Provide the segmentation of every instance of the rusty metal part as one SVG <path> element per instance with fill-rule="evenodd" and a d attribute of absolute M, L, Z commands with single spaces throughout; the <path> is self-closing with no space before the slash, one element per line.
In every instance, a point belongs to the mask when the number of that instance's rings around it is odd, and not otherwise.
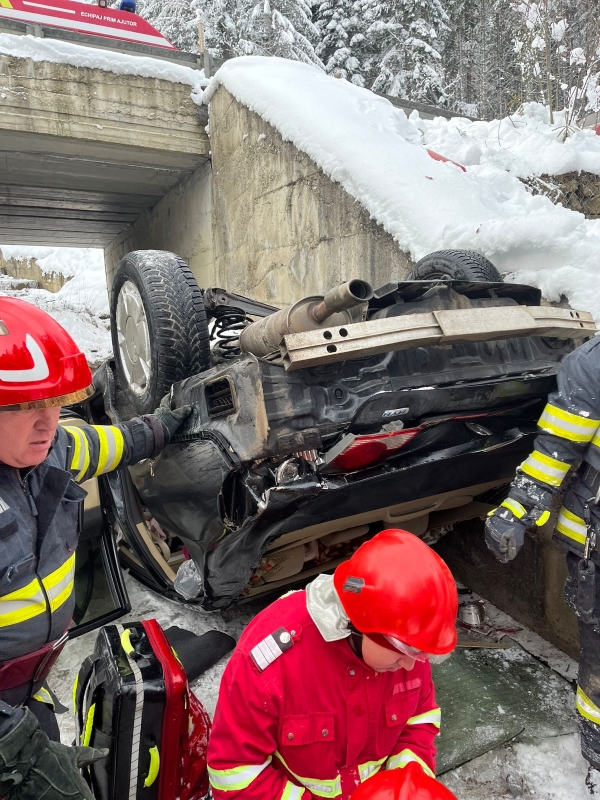
<path fill-rule="evenodd" d="M 351 323 L 353 318 L 348 310 L 368 301 L 373 295 L 372 287 L 366 281 L 353 280 L 328 292 L 324 297 L 318 296 L 304 298 L 296 303 L 252 323 L 240 333 L 240 347 L 243 352 L 248 352 L 260 357 L 276 352 L 284 335 L 289 334 L 322 329 L 324 320 L 328 320 L 328 325 L 343 326 Z"/>
<path fill-rule="evenodd" d="M 312 309 L 312 317 L 319 323 L 330 317 L 333 313 L 343 311 L 364 302 L 368 302 L 373 296 L 373 290 L 370 284 L 365 281 L 356 279 L 345 283 L 328 291 L 324 297 L 322 302 Z"/>
<path fill-rule="evenodd" d="M 286 370 L 293 370 L 386 352 L 416 347 L 449 344 L 461 341 L 490 341 L 522 336 L 538 336 L 574 339 L 588 338 L 598 331 L 592 317 L 588 312 L 550 307 L 528 306 L 498 307 L 445 310 L 379 319 L 339 326 L 330 323 L 328 328 L 287 334 L 283 338 L 280 348 Z"/>

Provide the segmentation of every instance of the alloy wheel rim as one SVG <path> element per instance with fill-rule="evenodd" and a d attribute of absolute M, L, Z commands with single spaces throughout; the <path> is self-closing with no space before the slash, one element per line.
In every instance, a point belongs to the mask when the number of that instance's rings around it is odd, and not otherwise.
<path fill-rule="evenodd" d="M 141 295 L 136 285 L 130 280 L 126 280 L 121 287 L 117 300 L 116 315 L 116 325 L 118 344 L 121 363 L 129 387 L 135 395 L 142 396 L 147 390 L 150 379 L 150 363 L 151 357 L 149 327 L 146 312 Z"/>

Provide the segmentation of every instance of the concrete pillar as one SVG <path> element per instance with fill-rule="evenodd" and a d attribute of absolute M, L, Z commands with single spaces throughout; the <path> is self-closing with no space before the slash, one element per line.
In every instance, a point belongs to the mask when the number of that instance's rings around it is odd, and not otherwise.
<path fill-rule="evenodd" d="M 130 226 L 123 231 L 105 250 L 105 260 L 109 293 L 114 274 L 120 260 L 125 254 L 134 250 L 145 249 L 169 250 L 182 257 L 189 265 L 200 287 L 210 287 L 216 285 L 214 266 L 212 236 L 212 176 L 211 163 L 207 162 L 189 177 L 173 188 L 152 208 L 144 213 Z"/>

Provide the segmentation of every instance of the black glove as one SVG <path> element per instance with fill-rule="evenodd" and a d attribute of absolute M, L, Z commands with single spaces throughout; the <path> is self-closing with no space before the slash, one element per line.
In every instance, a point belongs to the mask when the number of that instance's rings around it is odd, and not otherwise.
<path fill-rule="evenodd" d="M 170 409 L 168 402 L 169 396 L 167 395 L 161 402 L 161 403 L 154 413 L 160 422 L 162 426 L 164 434 L 165 444 L 168 444 L 177 431 L 183 423 L 192 413 L 192 406 L 186 405 L 180 407 L 174 410 Z"/>
<path fill-rule="evenodd" d="M 0 739 L 0 796 L 6 800 L 36 800 L 40 798 L 47 800 L 94 800 L 93 794 L 80 773 L 80 769 L 106 757 L 108 750 L 99 750 L 89 747 L 69 747 L 49 740 L 47 735 L 39 729 L 38 721 L 29 709 L 25 709 L 23 716 L 11 730 Z"/>
<path fill-rule="evenodd" d="M 485 540 L 488 547 L 494 554 L 497 559 L 503 563 L 513 560 L 523 545 L 526 531 L 536 526 L 543 525 L 549 517 L 549 512 L 535 507 L 527 512 L 523 506 L 509 498 L 505 503 L 511 503 L 517 509 L 516 513 L 504 504 L 490 513 L 485 523 Z M 521 512 L 520 516 L 516 515 Z"/>

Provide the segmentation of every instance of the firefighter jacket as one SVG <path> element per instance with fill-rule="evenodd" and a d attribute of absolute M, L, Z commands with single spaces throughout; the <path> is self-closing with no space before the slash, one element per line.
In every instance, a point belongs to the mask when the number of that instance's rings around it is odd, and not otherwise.
<path fill-rule="evenodd" d="M 520 466 L 508 497 L 501 506 L 508 509 L 519 519 L 533 508 L 547 510 L 554 492 L 562 483 L 573 464 L 582 458 L 584 471 L 587 464 L 596 471 L 600 470 L 600 337 L 597 336 L 579 347 L 563 360 L 557 376 L 557 391 L 549 395 L 548 401 L 538 422 L 540 433 L 535 440 L 533 452 Z M 586 526 L 579 507 L 576 514 L 564 507 L 559 513 L 555 536 L 575 552 L 582 552 L 586 537 Z M 537 523 L 542 525 L 550 514 L 544 513 Z"/>
<path fill-rule="evenodd" d="M 0 660 L 6 661 L 34 652 L 62 636 L 70 623 L 74 606 L 74 574 L 80 503 L 87 493 L 77 483 L 125 465 L 131 464 L 158 452 L 164 441 L 161 424 L 154 416 L 141 418 L 116 426 L 97 426 L 87 425 L 59 427 L 52 447 L 45 461 L 27 472 L 0 463 Z"/>
<path fill-rule="evenodd" d="M 375 672 L 353 653 L 347 639 L 326 642 L 307 609 L 305 591 L 298 591 L 281 598 L 258 615 L 245 630 L 223 675 L 208 750 L 208 767 L 214 800 L 308 800 L 312 797 L 347 799 L 361 782 L 380 769 L 400 768 L 414 760 L 431 776 L 435 768 L 435 737 L 440 727 L 440 711 L 436 704 L 429 663 L 417 662 L 411 671 Z"/>

